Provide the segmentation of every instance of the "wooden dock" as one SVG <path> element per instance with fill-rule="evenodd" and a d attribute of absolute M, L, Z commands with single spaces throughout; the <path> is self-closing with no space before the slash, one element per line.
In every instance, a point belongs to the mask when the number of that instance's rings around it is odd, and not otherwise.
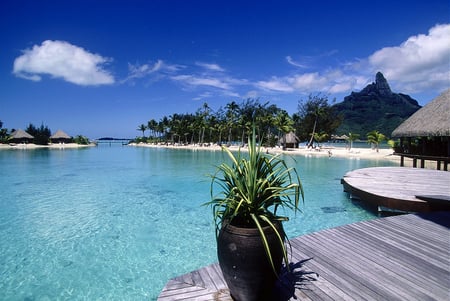
<path fill-rule="evenodd" d="M 355 170 L 347 173 L 341 180 L 345 191 L 349 193 L 354 197 L 373 205 L 380 206 L 391 209 L 409 212 L 422 212 L 446 210 L 450 210 L 450 172 L 434 170 L 402 167 L 375 167 Z"/>
<path fill-rule="evenodd" d="M 285 272 L 274 291 L 274 300 L 441 300 L 445 301 L 450 300 L 450 212 L 411 214 L 377 219 L 338 227 L 298 237 L 291 240 L 292 249 L 291 254 L 292 272 Z M 158 301 L 177 300 L 231 300 L 217 263 L 193 272 L 171 279 L 160 294 Z"/>

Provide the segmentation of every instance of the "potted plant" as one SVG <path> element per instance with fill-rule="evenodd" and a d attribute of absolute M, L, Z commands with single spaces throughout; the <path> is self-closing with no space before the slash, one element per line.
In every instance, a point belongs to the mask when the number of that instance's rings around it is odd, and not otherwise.
<path fill-rule="evenodd" d="M 280 272 L 283 260 L 287 268 L 289 265 L 285 243 L 286 237 L 282 224 L 289 217 L 278 215 L 279 209 L 299 210 L 299 203 L 303 196 L 303 191 L 297 171 L 294 167 L 288 167 L 284 160 L 278 155 L 274 156 L 263 153 L 256 142 L 255 128 L 253 125 L 253 132 L 248 144 L 248 155 L 243 155 L 240 150 L 235 156 L 229 149 L 222 147 L 232 162 L 219 165 L 215 174 L 211 176 L 211 201 L 205 204 L 212 207 L 216 230 L 219 263 L 232 297 L 236 300 L 263 300 L 269 297 Z M 221 190 L 216 194 L 217 189 Z"/>

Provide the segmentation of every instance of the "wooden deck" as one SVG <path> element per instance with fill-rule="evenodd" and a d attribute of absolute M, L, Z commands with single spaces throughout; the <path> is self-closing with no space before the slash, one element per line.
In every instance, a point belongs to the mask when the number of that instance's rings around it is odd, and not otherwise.
<path fill-rule="evenodd" d="M 400 167 L 376 167 L 355 170 L 347 173 L 341 180 L 345 191 L 358 198 L 373 205 L 382 206 L 391 209 L 400 210 L 410 212 L 422 212 L 446 210 L 450 210 L 450 172 L 434 170 Z"/>
<path fill-rule="evenodd" d="M 377 219 L 338 227 L 298 237 L 291 240 L 292 250 L 291 255 L 292 267 L 291 272 L 285 272 L 276 287 L 274 300 L 444 300 L 450 300 L 450 212 L 438 212 L 434 213 L 411 214 Z M 217 263 L 199 270 L 171 279 L 160 294 L 158 301 L 175 300 L 231 300 Z"/>

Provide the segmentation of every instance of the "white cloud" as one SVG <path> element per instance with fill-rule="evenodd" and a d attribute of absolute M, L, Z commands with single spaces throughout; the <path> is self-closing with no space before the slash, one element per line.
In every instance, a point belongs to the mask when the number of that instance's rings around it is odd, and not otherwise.
<path fill-rule="evenodd" d="M 120 83 L 130 83 L 131 85 L 135 84 L 134 80 L 145 78 L 150 78 L 149 84 L 158 81 L 167 77 L 168 75 L 173 74 L 182 69 L 186 66 L 178 65 L 173 65 L 165 63 L 163 60 L 159 59 L 155 63 L 137 64 L 139 63 L 134 64 L 128 63 L 128 76 Z"/>
<path fill-rule="evenodd" d="M 287 79 L 286 78 L 282 78 L 272 77 L 272 79 L 268 81 L 260 81 L 256 83 L 256 86 L 260 88 L 265 90 L 269 90 L 277 92 L 285 92 L 289 93 L 294 91 L 294 88 L 289 84 Z"/>
<path fill-rule="evenodd" d="M 378 50 L 367 59 L 373 71 L 381 71 L 389 81 L 395 81 L 397 88 L 410 92 L 415 92 L 427 89 L 442 89 L 450 86 L 450 23 L 443 25 L 437 25 L 430 29 L 427 35 L 423 34 L 416 35 L 409 38 L 399 46 L 393 47 L 388 47 Z"/>
<path fill-rule="evenodd" d="M 345 75 L 339 70 L 330 70 L 321 74 L 318 72 L 298 74 L 279 78 L 274 76 L 270 81 L 258 81 L 257 86 L 262 89 L 275 92 L 290 93 L 294 92 L 307 94 L 315 92 L 334 93 L 340 93 L 348 91 L 356 86 L 355 85 L 361 82 L 367 83 L 367 80 L 362 79 L 361 77 Z"/>
<path fill-rule="evenodd" d="M 207 86 L 222 89 L 227 90 L 231 89 L 231 86 L 226 82 L 222 80 L 217 78 L 207 77 L 199 77 L 192 75 L 179 75 L 175 76 L 170 77 L 176 81 L 180 82 L 186 85 L 193 86 Z"/>
<path fill-rule="evenodd" d="M 291 56 L 286 56 L 286 59 L 288 63 L 294 66 L 301 68 L 307 68 L 307 66 L 299 63 L 293 60 Z"/>
<path fill-rule="evenodd" d="M 148 64 L 138 65 L 139 64 L 134 65 L 129 63 L 128 66 L 129 71 L 129 75 L 128 78 L 140 78 L 144 77 L 149 74 L 153 73 L 159 70 L 160 70 L 163 65 L 163 60 L 159 60 L 152 66 Z"/>
<path fill-rule="evenodd" d="M 46 40 L 40 45 L 35 45 L 30 49 L 24 50 L 22 55 L 16 58 L 14 62 L 13 73 L 19 77 L 35 81 L 41 81 L 41 74 L 47 74 L 56 78 L 61 78 L 69 82 L 79 85 L 94 85 L 113 84 L 115 81 L 113 76 L 107 71 L 103 69 L 103 65 L 112 60 L 89 52 L 80 47 L 76 46 L 64 41 L 56 41 Z"/>
<path fill-rule="evenodd" d="M 325 88 L 325 87 L 328 83 L 329 78 L 328 80 L 325 76 L 318 75 L 320 74 L 316 72 L 314 73 L 307 73 L 288 78 L 288 82 L 296 89 L 301 91 L 307 90 L 305 91 L 311 90 L 315 90 L 319 91 Z"/>
<path fill-rule="evenodd" d="M 216 71 L 223 72 L 226 70 L 222 68 L 222 67 L 217 64 L 206 63 L 200 62 L 196 62 L 196 65 L 206 69 L 210 71 Z"/>
<path fill-rule="evenodd" d="M 283 93 L 311 93 L 315 92 L 334 93 L 347 93 L 353 90 L 359 90 L 374 80 L 376 72 L 381 70 L 395 91 L 407 93 L 430 91 L 438 92 L 450 87 L 450 24 L 433 26 L 427 35 L 422 34 L 408 38 L 405 42 L 398 46 L 380 49 L 365 59 L 356 59 L 335 68 L 306 73 L 298 73 L 287 76 L 274 76 L 265 81 L 258 81 L 255 85 L 262 90 Z M 289 56 L 285 58 L 292 66 L 304 67 Z M 336 51 L 328 53 L 332 55 Z"/>
<path fill-rule="evenodd" d="M 128 63 L 128 75 L 125 79 L 120 82 L 122 83 L 129 82 L 133 82 L 134 79 L 138 79 L 146 77 L 159 71 L 163 68 L 164 64 L 162 60 L 158 60 L 158 61 L 153 64 L 154 65 L 146 64 L 140 65 L 138 64 L 134 64 Z"/>
<path fill-rule="evenodd" d="M 196 97 L 192 99 L 195 100 L 202 100 L 206 98 L 210 98 L 214 96 L 213 95 L 211 92 L 206 92 L 202 93 Z"/>

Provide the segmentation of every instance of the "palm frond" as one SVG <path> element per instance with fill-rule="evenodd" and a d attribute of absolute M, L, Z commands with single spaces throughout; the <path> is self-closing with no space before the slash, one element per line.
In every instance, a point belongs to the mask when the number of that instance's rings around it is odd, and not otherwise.
<path fill-rule="evenodd" d="M 295 213 L 299 211 L 300 199 L 304 202 L 304 194 L 302 185 L 296 169 L 287 165 L 280 155 L 266 155 L 261 150 L 261 146 L 256 143 L 255 127 L 253 127 L 253 133 L 248 142 L 248 153 L 245 157 L 240 150 L 235 154 L 225 147 L 221 147 L 230 160 L 230 163 L 225 162 L 217 166 L 216 172 L 211 176 L 212 180 L 210 188 L 211 201 L 204 204 L 212 207 L 214 220 L 216 225 L 216 235 L 224 221 L 231 223 L 236 219 L 250 227 L 257 227 L 261 234 L 261 238 L 268 257 L 272 264 L 272 256 L 265 236 L 262 230 L 263 225 L 269 225 L 277 234 L 287 263 L 286 250 L 283 243 L 286 234 L 277 232 L 274 222 L 288 221 L 288 217 L 277 215 L 278 208 L 292 209 Z M 219 193 L 215 194 L 215 189 L 219 189 Z"/>

